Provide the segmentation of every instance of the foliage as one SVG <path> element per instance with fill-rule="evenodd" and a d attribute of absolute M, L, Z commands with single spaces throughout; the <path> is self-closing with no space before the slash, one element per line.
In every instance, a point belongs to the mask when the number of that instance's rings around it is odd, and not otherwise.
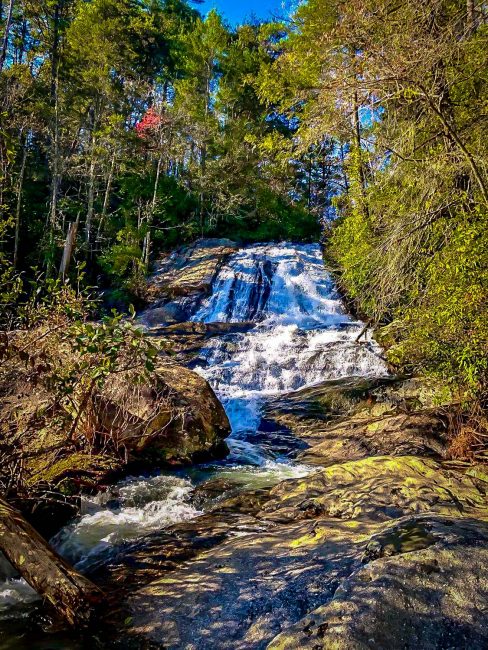
<path fill-rule="evenodd" d="M 381 327 L 377 334 L 387 347 L 390 360 L 398 366 L 435 375 L 457 388 L 464 403 L 474 399 L 486 406 L 488 342 L 486 310 L 488 303 L 487 176 L 486 113 L 488 79 L 484 63 L 487 56 L 487 19 L 485 7 L 463 1 L 429 0 L 425 2 L 396 4 L 388 0 L 347 2 L 310 0 L 300 5 L 289 28 L 282 55 L 259 78 L 259 92 L 297 123 L 295 147 L 302 152 L 330 137 L 335 143 L 328 152 L 341 166 L 335 178 L 341 189 L 331 199 L 336 218 L 326 229 L 326 255 L 346 293 L 353 298 L 360 313 Z"/>
<path fill-rule="evenodd" d="M 75 460 L 83 458 L 83 464 L 98 465 L 97 454 L 103 452 L 116 457 L 119 451 L 115 440 L 101 435 L 94 425 L 93 410 L 95 397 L 102 393 L 108 380 L 123 373 L 125 378 L 136 390 L 140 384 L 152 384 L 158 351 L 139 328 L 135 327 L 131 320 L 115 312 L 98 321 L 88 320 L 96 307 L 88 296 L 56 280 L 39 278 L 17 300 L 17 311 L 9 323 L 16 328 L 3 331 L 0 349 L 0 393 L 3 405 L 0 411 L 0 486 L 4 492 L 18 493 L 46 479 L 46 470 L 53 459 L 61 462 L 66 456 Z M 100 466 L 105 467 L 108 461 L 103 461 Z M 29 395 L 27 402 L 22 395 Z"/>
<path fill-rule="evenodd" d="M 28 277 L 32 266 L 46 269 L 53 278 L 59 267 L 68 230 L 76 223 L 79 231 L 71 254 L 75 262 L 86 262 L 87 280 L 136 300 L 141 297 L 142 280 L 154 255 L 183 241 L 236 228 L 252 241 L 269 233 L 278 238 L 309 236 L 318 215 L 306 208 L 306 199 L 293 180 L 295 165 L 290 165 L 291 183 L 276 162 L 276 150 L 263 154 L 262 142 L 279 134 L 281 139 L 291 141 L 294 129 L 274 115 L 272 106 L 259 98 L 255 86 L 257 76 L 276 58 L 283 29 L 281 25 L 245 25 L 232 30 L 214 10 L 204 18 L 184 0 L 68 0 L 40 3 L 18 0 L 7 40 L 7 56 L 0 74 L 0 91 L 6 99 L 0 117 L 0 203 L 10 225 L 0 238 L 0 255 Z"/>

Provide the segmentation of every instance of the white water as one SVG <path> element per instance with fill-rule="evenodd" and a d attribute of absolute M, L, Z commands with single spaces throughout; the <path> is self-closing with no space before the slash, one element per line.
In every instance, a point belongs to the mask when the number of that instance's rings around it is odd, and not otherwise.
<path fill-rule="evenodd" d="M 379 349 L 368 334 L 366 343 L 358 344 L 356 339 L 364 324 L 354 321 L 346 314 L 329 275 L 324 270 L 319 245 L 260 245 L 243 249 L 232 256 L 219 274 L 211 294 L 191 320 L 205 322 L 256 322 L 258 326 L 246 333 L 212 339 L 202 353 L 207 364 L 197 370 L 211 383 L 226 408 L 233 430 L 229 443 L 231 454 L 225 463 L 206 471 L 207 476 L 233 479 L 241 485 L 262 486 L 311 471 L 248 440 L 258 429 L 262 404 L 268 398 L 329 379 L 350 376 L 379 376 L 387 374 Z M 171 524 L 195 517 L 200 513 L 191 503 L 192 484 L 188 478 L 162 475 L 150 478 L 135 478 L 124 481 L 107 494 L 85 500 L 85 513 L 56 536 L 54 543 L 62 554 L 82 569 L 103 559 L 110 549 L 124 541 L 134 539 Z M 32 601 L 34 593 L 24 582 L 10 577 L 0 587 L 0 606 Z"/>
<path fill-rule="evenodd" d="M 260 419 L 260 406 L 265 398 L 315 384 L 325 380 L 351 376 L 381 376 L 387 373 L 379 348 L 367 332 L 364 344 L 355 342 L 365 324 L 352 320 L 346 313 L 329 274 L 325 271 L 319 245 L 260 245 L 244 249 L 233 255 L 218 277 L 213 293 L 191 320 L 206 322 L 246 322 L 252 314 L 259 325 L 245 334 L 238 335 L 229 342 L 229 338 L 214 339 L 203 352 L 208 365 L 198 370 L 212 385 L 224 404 L 233 428 L 234 437 L 241 438 L 242 434 L 256 429 Z M 266 279 L 260 283 L 262 291 L 255 291 L 261 277 Z"/>
<path fill-rule="evenodd" d="M 148 478 L 130 478 L 120 483 L 110 491 L 93 498 L 84 500 L 83 507 L 85 514 L 73 524 L 64 528 L 52 541 L 59 552 L 79 569 L 83 570 L 118 544 L 135 539 L 173 523 L 177 523 L 195 517 L 201 513 L 189 503 L 193 486 L 188 480 L 172 476 L 161 475 Z"/>

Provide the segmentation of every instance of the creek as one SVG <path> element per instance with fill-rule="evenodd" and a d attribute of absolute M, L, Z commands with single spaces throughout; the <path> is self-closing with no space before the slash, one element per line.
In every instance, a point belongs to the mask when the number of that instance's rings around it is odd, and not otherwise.
<path fill-rule="evenodd" d="M 194 369 L 207 379 L 224 405 L 232 427 L 232 434 L 228 441 L 230 453 L 226 460 L 174 472 L 160 472 L 146 476 L 129 477 L 104 494 L 84 498 L 82 515 L 58 533 L 53 542 L 60 553 L 81 570 L 87 570 L 103 562 L 117 546 L 173 524 L 198 517 L 202 507 L 193 497 L 194 487 L 210 480 L 224 479 L 244 488 L 262 487 L 308 473 L 311 469 L 293 461 L 300 443 L 267 426 L 261 412 L 268 401 L 286 393 L 330 379 L 355 376 L 381 376 L 387 373 L 379 348 L 368 332 L 360 345 L 356 340 L 364 325 L 347 314 L 331 278 L 324 268 L 319 245 L 286 244 L 264 244 L 243 248 L 230 257 L 215 279 L 211 295 L 199 306 L 191 320 L 199 322 L 255 323 L 249 331 L 212 337 L 201 351 Z M 12 644 L 2 640 L 0 648 L 22 648 L 20 629 L 37 607 L 35 594 L 24 582 L 5 572 L 0 588 L 0 628 L 10 629 Z M 77 647 L 75 643 L 55 646 L 52 641 L 39 641 L 35 647 Z"/>

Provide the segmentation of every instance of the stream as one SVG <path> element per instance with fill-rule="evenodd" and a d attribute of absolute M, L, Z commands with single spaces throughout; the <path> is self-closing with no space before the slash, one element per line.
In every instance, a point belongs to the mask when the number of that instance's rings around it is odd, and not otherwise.
<path fill-rule="evenodd" d="M 194 369 L 208 380 L 223 403 L 232 426 L 232 434 L 228 441 L 230 453 L 226 460 L 174 472 L 160 472 L 147 476 L 129 477 L 104 494 L 83 498 L 83 514 L 56 535 L 53 542 L 60 553 L 82 571 L 101 563 L 120 543 L 140 538 L 171 524 L 195 518 L 202 513 L 202 505 L 193 498 L 194 487 L 212 479 L 223 478 L 242 488 L 261 487 L 308 473 L 311 469 L 293 461 L 298 441 L 284 439 L 280 432 L 271 431 L 263 425 L 261 413 L 267 401 L 280 395 L 330 379 L 354 376 L 382 376 L 387 372 L 378 347 L 367 332 L 365 342 L 358 344 L 356 340 L 364 325 L 348 316 L 330 277 L 324 268 L 319 245 L 263 244 L 244 248 L 233 254 L 219 272 L 210 295 L 192 316 L 193 322 L 252 322 L 256 325 L 247 332 L 211 338 L 201 352 Z M 23 626 L 37 607 L 35 593 L 22 581 L 0 566 L 0 648 L 33 647 L 21 642 Z M 40 640 L 36 648 L 78 648 L 75 643 L 44 641 Z M 5 639 L 8 632 L 12 642 Z"/>

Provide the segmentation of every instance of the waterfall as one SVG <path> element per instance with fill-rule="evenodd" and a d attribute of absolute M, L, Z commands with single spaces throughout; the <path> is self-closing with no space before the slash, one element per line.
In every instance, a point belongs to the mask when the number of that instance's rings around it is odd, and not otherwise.
<path fill-rule="evenodd" d="M 284 393 L 327 380 L 350 376 L 382 376 L 387 372 L 379 347 L 367 332 L 365 342 L 360 344 L 355 341 L 365 325 L 347 315 L 330 275 L 325 271 L 319 245 L 280 244 L 276 245 L 259 245 L 243 249 L 232 256 L 217 278 L 211 295 L 194 315 L 192 320 L 208 323 L 216 321 L 233 322 L 257 321 L 257 326 L 247 333 L 214 339 L 201 353 L 206 363 L 197 370 L 210 382 L 226 407 L 235 434 L 255 428 L 259 420 L 260 403 L 268 396 Z"/>

